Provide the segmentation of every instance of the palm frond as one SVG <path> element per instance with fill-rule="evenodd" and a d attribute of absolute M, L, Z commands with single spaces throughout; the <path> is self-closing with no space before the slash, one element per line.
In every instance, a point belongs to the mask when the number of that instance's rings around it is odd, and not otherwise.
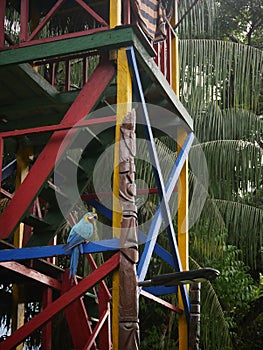
<path fill-rule="evenodd" d="M 262 108 L 261 102 L 262 85 L 263 55 L 262 51 L 252 47 L 239 44 L 216 40 L 202 39 L 198 40 L 181 40 L 179 44 L 181 74 L 180 75 L 182 80 L 181 89 L 181 97 L 183 102 L 187 107 L 194 119 L 206 111 L 209 104 L 215 102 L 219 105 L 221 109 L 239 109 L 241 108 L 253 111 L 259 115 Z"/>
<path fill-rule="evenodd" d="M 201 142 L 216 140 L 244 140 L 257 143 L 262 141 L 263 133 L 263 118 L 248 110 L 240 109 L 236 110 L 232 109 L 221 110 L 219 106 L 215 103 L 211 103 L 203 114 L 199 114 L 194 120 L 194 128 L 197 139 Z"/>
<path fill-rule="evenodd" d="M 215 1 L 211 0 L 205 0 L 203 1 L 197 1 L 187 15 L 179 25 L 178 30 L 180 38 L 203 38 L 212 37 L 215 33 L 216 27 L 217 7 Z M 179 1 L 178 11 L 179 9 L 178 17 L 180 21 L 181 17 L 188 11 L 193 3 L 193 0 Z"/>
<path fill-rule="evenodd" d="M 236 246 L 242 250 L 246 264 L 255 269 L 262 269 L 262 255 L 263 233 L 262 225 L 263 219 L 263 210 L 256 207 L 239 202 L 219 199 L 215 199 L 213 200 L 219 209 L 224 219 L 228 232 L 228 243 Z"/>
<path fill-rule="evenodd" d="M 262 172 L 263 170 L 261 162 L 262 162 L 263 150 L 256 144 L 240 140 L 216 140 L 214 141 L 209 141 L 201 144 L 207 163 L 210 181 L 210 191 L 215 197 L 232 199 L 234 194 L 245 193 L 249 192 L 254 187 L 259 187 L 262 180 Z"/>

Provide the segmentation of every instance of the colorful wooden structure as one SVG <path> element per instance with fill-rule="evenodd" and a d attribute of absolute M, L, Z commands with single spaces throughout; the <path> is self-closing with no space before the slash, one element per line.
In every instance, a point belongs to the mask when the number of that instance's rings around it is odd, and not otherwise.
<path fill-rule="evenodd" d="M 8 204 L 0 216 L 0 283 L 13 283 L 16 308 L 13 333 L 0 344 L 0 349 L 10 349 L 18 346 L 37 329 L 42 328 L 41 350 L 52 349 L 52 318 L 63 311 L 69 327 L 74 349 L 112 349 L 119 349 L 119 323 L 120 277 L 119 273 L 120 257 L 120 231 L 122 216 L 118 210 L 119 186 L 118 158 L 119 148 L 115 147 L 113 186 L 114 199 L 111 210 L 105 208 L 94 194 L 84 193 L 98 158 L 109 145 L 120 141 L 120 127 L 124 117 L 131 109 L 131 101 L 138 101 L 142 107 L 140 113 L 144 126 L 145 137 L 148 141 L 150 156 L 160 201 L 149 232 L 138 232 L 138 240 L 145 243 L 137 267 L 138 281 L 144 281 L 153 254 L 157 254 L 177 271 L 188 270 L 187 201 L 188 194 L 187 173 L 187 156 L 193 140 L 192 120 L 177 98 L 178 88 L 177 39 L 171 24 L 165 23 L 166 36 L 162 43 L 153 44 L 143 31 L 132 7 L 137 1 L 50 0 L 46 1 L 28 0 L 0 1 L 0 130 L 1 200 L 8 199 Z M 75 204 L 54 182 L 54 170 L 58 163 L 63 164 L 64 168 L 77 174 L 77 185 L 83 201 L 94 207 L 101 217 L 107 217 L 112 223 L 113 238 L 87 244 L 83 250 L 93 272 L 69 285 L 68 272 L 57 266 L 54 257 L 65 255 L 62 245 L 56 243 L 59 225 L 64 221 L 65 211 L 70 219 Z M 178 157 L 167 183 L 163 180 L 154 139 L 155 134 L 147 107 L 147 103 L 163 106 L 176 116 L 169 123 L 169 128 L 176 130 L 178 143 Z M 161 299 L 160 294 L 178 292 L 174 287 L 155 290 L 137 289 L 136 293 L 151 299 L 179 313 L 179 342 L 180 350 L 188 349 L 188 320 L 190 308 L 187 287 L 180 286 L 179 305 L 174 306 Z M 98 315 L 96 323 L 92 323 L 82 297 L 95 286 L 97 291 Z M 169 207 L 169 200 L 179 178 L 178 190 L 181 199 L 178 211 L 178 233 L 175 232 Z M 40 301 L 42 308 L 38 315 L 25 323 L 19 305 L 34 300 Z M 78 164 L 65 152 L 68 146 L 75 150 L 80 147 L 78 142 L 80 135 L 91 139 Z M 171 249 L 167 252 L 156 242 L 162 221 L 165 221 Z M 110 257 L 102 265 L 97 266 L 92 255 L 97 252 L 111 252 Z M 9 15 L 13 10 L 18 17 L 13 37 L 8 33 Z M 108 114 L 100 115 L 90 113 L 111 104 L 117 104 L 116 114 L 108 107 Z M 77 62 L 82 68 L 77 87 L 72 75 L 72 67 Z M 112 274 L 112 286 L 107 286 L 103 278 Z M 57 198 L 63 198 L 63 215 Z M 96 133 L 100 125 L 106 125 L 101 134 Z M 176 23 L 176 7 L 170 23 Z M 134 349 L 139 348 L 135 341 L 129 348 Z"/>

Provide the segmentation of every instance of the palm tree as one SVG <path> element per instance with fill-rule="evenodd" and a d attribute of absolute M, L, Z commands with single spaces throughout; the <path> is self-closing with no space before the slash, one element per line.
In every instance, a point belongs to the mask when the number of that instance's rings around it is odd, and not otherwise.
<path fill-rule="evenodd" d="M 242 340 L 233 338 L 233 330 L 239 333 L 237 338 L 241 336 L 238 329 L 237 312 L 233 311 L 246 306 L 258 296 L 256 285 L 259 280 L 259 274 L 262 269 L 262 233 L 263 212 L 259 202 L 253 199 L 262 195 L 262 154 L 263 123 L 262 114 L 262 51 L 254 47 L 222 40 L 222 32 L 218 32 L 217 17 L 224 2 L 206 1 L 198 2 L 191 15 L 187 16 L 179 29 L 180 41 L 181 87 L 180 98 L 194 119 L 194 130 L 200 145 L 192 147 L 192 157 L 198 156 L 197 150 L 200 146 L 206 157 L 209 177 L 209 183 L 205 208 L 195 225 L 191 229 L 190 234 L 193 265 L 205 265 L 212 262 L 222 269 L 222 276 L 214 286 L 219 295 L 213 294 L 211 284 L 203 286 L 203 292 L 202 343 L 204 348 L 215 349 L 242 348 Z M 223 284 L 229 299 L 232 292 L 233 302 L 223 300 L 223 290 L 217 287 Z M 231 282 L 239 283 L 239 290 L 244 288 L 242 293 L 249 293 L 240 297 Z M 245 266 L 254 278 L 255 283 L 247 273 Z M 194 182 L 194 175 L 190 173 L 190 182 Z M 184 1 L 185 7 L 190 6 L 190 1 Z M 223 336 L 228 328 L 229 337 Z M 238 277 L 238 270 L 243 273 Z M 211 309 L 206 311 L 206 305 Z M 227 289 L 234 289 L 228 293 Z"/>
<path fill-rule="evenodd" d="M 190 223 L 200 215 L 190 229 L 190 251 L 192 268 L 211 265 L 221 270 L 221 276 L 213 285 L 209 282 L 202 284 L 201 349 L 242 349 L 251 347 L 249 338 L 253 339 L 253 349 L 260 349 L 262 338 L 262 331 L 254 334 L 245 319 L 249 315 L 255 331 L 259 331 L 262 320 L 259 315 L 263 310 L 259 306 L 262 299 L 262 284 L 260 284 L 260 272 L 262 272 L 262 231 L 263 213 L 262 209 L 263 131 L 262 106 L 262 70 L 263 66 L 261 44 L 256 39 L 257 47 L 242 44 L 241 42 L 252 44 L 250 29 L 247 42 L 243 37 L 246 30 L 238 34 L 238 27 L 233 32 L 240 40 L 230 41 L 231 33 L 224 33 L 221 24 L 223 20 L 221 14 L 227 9 L 231 8 L 231 0 L 226 4 L 209 0 L 196 3 L 178 27 L 180 39 L 179 45 L 180 63 L 180 99 L 187 108 L 194 121 L 194 130 L 197 140 L 188 159 L 199 159 L 201 153 L 205 154 L 210 185 L 206 188 L 205 183 L 190 170 L 189 178 L 190 184 L 190 204 L 192 199 Z M 165 171 L 168 167 L 168 160 L 173 163 L 176 157 L 176 145 L 170 140 L 163 138 L 157 141 L 158 150 L 166 160 Z M 196 184 L 203 187 L 206 199 L 202 213 L 195 213 L 200 207 L 193 197 L 193 189 Z M 152 179 L 145 177 L 145 166 L 142 170 L 139 163 L 136 168 L 138 177 L 142 177 L 147 182 L 149 187 L 154 186 Z M 237 18 L 241 16 L 245 5 L 247 13 L 255 14 L 255 9 L 251 9 L 251 3 L 240 2 L 240 14 L 234 14 Z M 192 1 L 179 2 L 180 18 L 191 7 Z M 154 197 L 149 205 L 148 201 L 140 211 L 149 213 L 154 205 Z M 161 262 L 153 264 L 158 270 L 153 273 L 167 272 Z M 159 335 L 166 333 L 168 338 L 168 322 Z M 157 330 L 153 327 L 151 335 L 153 344 Z M 165 237 L 160 234 L 159 240 L 165 246 Z M 149 337 L 142 343 L 147 349 Z M 166 339 L 167 349 L 169 349 L 169 339 Z M 236 2 L 232 3 L 233 7 L 237 10 Z M 258 309 L 255 313 L 255 304 Z M 162 343 L 159 348 L 164 348 Z"/>

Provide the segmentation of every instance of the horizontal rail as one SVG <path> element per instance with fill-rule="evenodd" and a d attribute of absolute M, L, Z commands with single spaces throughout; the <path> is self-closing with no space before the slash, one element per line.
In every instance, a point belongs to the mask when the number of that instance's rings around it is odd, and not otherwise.
<path fill-rule="evenodd" d="M 93 125 L 105 123 L 116 122 L 116 117 L 114 116 L 107 116 L 109 117 L 96 118 L 87 120 L 83 120 L 74 125 L 70 124 L 64 124 L 62 123 L 54 125 L 48 126 L 44 126 L 32 128 L 17 130 L 12 131 L 0 132 L 0 137 L 6 138 L 7 137 L 12 137 L 24 135 L 29 134 L 44 132 L 58 131 L 70 129 L 75 128 L 84 128 L 88 126 Z"/>
<path fill-rule="evenodd" d="M 69 252 L 64 250 L 65 245 L 61 244 L 63 245 L 50 246 L 32 247 L 22 248 L 6 249 L 0 250 L 0 262 L 11 261 L 16 261 L 28 259 L 45 258 L 56 256 L 69 255 L 71 254 L 71 249 Z M 83 253 L 94 253 L 110 251 L 115 251 L 119 250 L 119 239 L 115 238 L 114 239 L 104 240 L 93 242 L 91 241 L 83 245 Z"/>

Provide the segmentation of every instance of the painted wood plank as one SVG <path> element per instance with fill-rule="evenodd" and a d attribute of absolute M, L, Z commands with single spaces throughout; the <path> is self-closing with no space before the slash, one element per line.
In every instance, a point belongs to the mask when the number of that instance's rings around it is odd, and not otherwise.
<path fill-rule="evenodd" d="M 0 48 L 4 47 L 5 43 L 5 25 L 6 7 L 6 0 L 2 0 L 0 3 Z"/>
<path fill-rule="evenodd" d="M 0 138 L 0 191 L 2 186 L 1 185 L 2 184 L 3 176 L 4 175 L 2 169 L 3 164 L 4 148 L 4 141 L 2 137 L 0 137 Z"/>
<path fill-rule="evenodd" d="M 0 262 L 11 261 L 16 261 L 28 259 L 35 259 L 51 257 L 55 256 L 70 255 L 72 252 L 64 250 L 65 245 L 55 245 L 57 246 L 52 246 L 32 247 L 28 248 L 6 249 L 0 250 Z M 119 238 L 113 238 L 115 239 L 103 240 L 96 242 L 89 242 L 83 245 L 83 253 L 93 253 L 109 251 L 114 251 L 119 250 Z"/>
<path fill-rule="evenodd" d="M 92 206 L 110 220 L 112 220 L 112 211 L 104 206 L 98 201 L 95 199 L 87 199 L 84 194 L 82 198 L 86 203 L 91 205 Z M 173 258 L 171 254 L 160 245 L 160 244 L 156 243 L 154 247 L 154 248 L 153 252 L 157 255 L 172 267 L 175 268 L 175 266 Z M 138 239 L 140 243 L 140 244 L 144 244 L 147 240 L 147 235 L 141 231 L 139 229 L 138 232 Z M 137 273 L 138 275 L 138 270 Z"/>
<path fill-rule="evenodd" d="M 83 349 L 88 350 L 92 349 L 93 343 L 94 345 L 95 340 L 102 328 L 105 324 L 108 319 L 109 321 L 110 315 L 110 308 L 108 307 L 102 314 L 100 317 L 98 322 L 94 329 L 92 334 L 88 341 L 83 348 Z M 100 348 L 101 350 L 104 345 L 105 344 L 101 344 Z M 111 344 L 110 346 L 106 349 L 110 349 Z"/>
<path fill-rule="evenodd" d="M 156 296 L 166 295 L 169 294 L 173 294 L 177 293 L 178 289 L 177 286 L 168 287 L 166 286 L 155 286 L 153 287 L 144 287 L 143 290 L 144 291 Z"/>
<path fill-rule="evenodd" d="M 6 238 L 12 233 L 40 190 L 43 185 L 53 170 L 57 160 L 61 157 L 62 153 L 68 145 L 78 129 L 72 129 L 69 133 L 67 130 L 54 132 L 49 141 L 35 162 L 25 180 L 21 185 L 6 209 L 0 217 L 0 238 Z M 75 101 L 63 118 L 62 123 L 74 125 L 88 115 L 109 83 L 112 79 L 115 73 L 115 67 L 109 62 L 104 62 L 98 66 L 80 92 Z M 61 146 L 63 141 L 63 148 Z"/>
<path fill-rule="evenodd" d="M 50 125 L 44 126 L 25 129 L 8 131 L 4 132 L 0 132 L 0 137 L 4 138 L 17 136 L 29 134 L 39 133 L 43 132 L 58 131 L 72 129 L 77 129 L 84 128 L 91 125 L 95 125 L 105 123 L 111 123 L 116 121 L 116 117 L 114 116 L 110 116 L 108 117 L 96 118 L 87 120 L 83 120 L 74 125 L 70 124 L 62 123 L 54 125 Z M 2 170 L 6 170 L 7 167 L 12 165 L 11 163 Z M 12 161 L 15 162 L 16 160 Z"/>
<path fill-rule="evenodd" d="M 98 293 L 97 291 L 98 301 L 98 309 L 100 318 L 102 317 L 106 309 L 110 307 L 109 303 L 111 299 L 111 295 L 105 282 L 106 281 L 101 281 L 101 282 L 98 287 Z M 99 337 L 100 350 L 106 350 L 110 349 L 111 345 L 111 334 L 110 319 L 108 318 L 107 322 L 104 322 L 101 326 Z M 95 261 L 91 254 L 86 254 L 86 256 L 91 267 L 94 271 L 97 267 L 96 263 Z M 86 347 L 83 348 L 86 349 Z"/>
<path fill-rule="evenodd" d="M 160 90 L 164 96 L 166 96 L 178 112 L 181 119 L 188 125 L 191 130 L 193 130 L 193 121 L 191 117 L 186 109 L 180 101 L 178 97 L 167 80 L 162 73 L 157 65 L 149 54 L 145 49 L 142 42 L 135 35 L 134 40 L 134 46 L 136 50 L 136 57 L 137 57 L 141 67 L 143 68 L 145 72 L 157 85 Z"/>
<path fill-rule="evenodd" d="M 75 302 L 69 305 L 64 311 L 65 316 L 68 324 L 72 339 L 74 347 L 74 349 L 79 350 L 83 349 L 88 339 L 92 333 L 92 329 L 89 320 L 87 312 L 85 308 L 83 298 L 77 298 Z M 77 285 L 77 281 L 75 277 L 72 285 L 71 280 L 69 277 L 69 270 L 67 270 L 62 279 L 62 292 L 65 293 L 71 289 L 72 287 Z M 97 350 L 94 346 L 91 350 Z M 81 327 L 79 326 L 81 322 Z"/>
<path fill-rule="evenodd" d="M 21 1 L 20 10 L 21 8 L 20 14 L 21 12 L 20 25 L 20 41 L 22 42 L 27 40 L 28 36 L 28 31 L 29 13 L 29 0 L 23 0 L 25 1 Z"/>
<path fill-rule="evenodd" d="M 166 196 L 166 191 L 161 169 L 160 166 L 157 152 L 150 121 L 144 96 L 142 85 L 133 47 L 130 47 L 126 49 L 129 62 L 129 64 L 133 74 L 133 81 L 135 86 L 135 90 L 137 94 L 139 100 L 142 104 L 142 115 L 146 124 L 144 129 L 146 138 L 149 141 L 148 146 L 151 162 L 153 170 L 158 187 L 161 200 L 159 213 L 158 217 L 162 218 L 163 217 L 166 223 L 167 227 L 168 236 L 170 243 L 170 247 L 175 263 L 177 271 L 182 271 L 182 267 L 178 248 L 174 229 L 171 216 L 168 200 Z M 185 311 L 186 316 L 189 317 L 190 309 L 190 303 L 188 295 L 186 289 L 183 284 L 180 288 L 183 299 Z M 145 258 L 149 256 L 147 252 Z M 155 231 L 155 238 L 157 235 Z"/>
<path fill-rule="evenodd" d="M 154 216 L 154 218 L 150 227 L 145 245 L 140 261 L 138 265 L 138 275 L 139 281 L 144 280 L 149 266 L 151 257 L 155 246 L 162 220 L 162 216 L 161 209 L 160 205 L 159 205 Z M 174 188 L 178 180 L 181 170 L 189 152 L 193 139 L 193 134 L 189 134 L 189 135 L 183 146 L 181 151 L 178 156 L 172 170 L 167 182 L 165 186 L 165 194 L 168 202 L 172 194 Z"/>
<path fill-rule="evenodd" d="M 39 282 L 49 287 L 54 288 L 58 290 L 61 290 L 61 283 L 55 279 L 37 271 L 31 268 L 29 268 L 24 265 L 18 263 L 14 261 L 10 262 L 0 262 L 0 266 L 20 274 L 38 282 Z"/>
<path fill-rule="evenodd" d="M 89 6 L 82 0 L 75 0 L 77 3 L 97 21 L 103 26 L 108 26 L 108 23 L 98 14 Z"/>
<path fill-rule="evenodd" d="M 118 267 L 119 261 L 119 253 L 117 253 L 97 269 L 85 278 L 77 285 L 73 287 L 48 306 L 41 312 L 24 325 L 18 329 L 10 336 L 4 341 L 0 343 L 0 350 L 12 349 L 14 347 L 19 344 L 25 339 L 33 332 L 40 327 L 47 323 L 50 319 L 69 305 L 82 295 L 89 289 L 99 282 L 112 271 Z"/>
<path fill-rule="evenodd" d="M 57 38 L 51 38 L 50 42 L 36 41 L 32 41 L 31 46 L 25 47 L 19 47 L 0 51 L 0 66 L 4 65 L 15 64 L 63 55 L 67 55 L 90 50 L 103 48 L 106 49 L 130 46 L 133 43 L 134 33 L 132 28 L 121 28 L 113 30 L 105 30 L 101 27 L 101 32 L 91 34 L 83 33 L 82 37 L 80 33 L 78 33 L 78 37 L 61 36 Z"/>
<path fill-rule="evenodd" d="M 141 294 L 144 296 L 164 306 L 177 313 L 181 314 L 184 311 L 175 306 L 170 303 L 166 302 L 166 301 L 151 294 L 143 290 L 142 289 Z"/>
<path fill-rule="evenodd" d="M 16 168 L 16 159 L 15 159 L 8 164 L 2 169 L 2 177 L 1 181 L 5 180 L 7 178 L 12 174 L 15 172 Z M 3 146 L 1 151 L 1 145 L 0 148 L 0 154 L 4 153 L 3 152 Z M 1 139 L 0 141 L 1 144 Z M 1 138 L 1 135 L 0 137 Z"/>
<path fill-rule="evenodd" d="M 43 326 L 41 332 L 41 349 L 46 350 L 52 350 L 52 322 L 50 321 Z M 53 292 L 51 288 L 46 288 L 43 292 L 42 302 L 42 306 L 43 308 L 47 307 L 51 302 L 52 304 Z"/>
<path fill-rule="evenodd" d="M 59 0 L 54 4 L 49 11 L 39 24 L 34 30 L 31 34 L 28 40 L 32 40 L 37 34 L 38 33 L 40 32 L 50 19 L 55 13 L 57 11 L 64 1 L 65 0 Z M 28 26 L 28 22 L 25 22 L 26 26 Z"/>

